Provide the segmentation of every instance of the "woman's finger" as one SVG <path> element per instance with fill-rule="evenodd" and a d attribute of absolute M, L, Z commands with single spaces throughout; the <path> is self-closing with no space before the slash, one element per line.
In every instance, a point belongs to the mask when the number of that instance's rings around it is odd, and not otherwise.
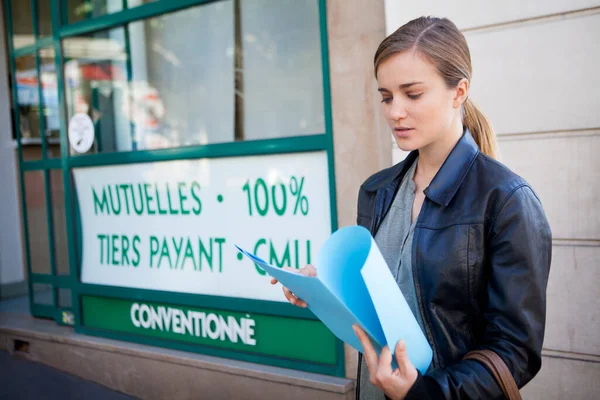
<path fill-rule="evenodd" d="M 297 299 L 292 293 L 290 290 L 283 286 L 282 288 L 285 298 L 291 303 L 295 305 L 297 300 Z"/>
<path fill-rule="evenodd" d="M 317 271 L 315 267 L 313 265 L 309 264 L 300 270 L 301 271 L 300 273 L 307 276 L 316 277 L 317 275 Z"/>
<path fill-rule="evenodd" d="M 282 289 L 284 293 L 284 295 L 289 302 L 294 305 L 302 308 L 306 308 L 307 307 L 307 303 L 300 299 L 296 296 L 288 289 L 286 287 L 282 287 Z"/>
<path fill-rule="evenodd" d="M 283 291 L 286 298 L 290 303 L 296 306 L 303 308 L 307 308 L 308 304 L 304 301 L 300 299 L 296 296 L 287 288 L 283 287 Z M 282 269 L 288 271 L 301 274 L 307 276 L 316 276 L 316 269 L 312 265 L 308 265 L 303 268 L 299 270 L 289 267 L 282 267 Z M 275 284 L 279 281 L 274 278 L 271 279 L 271 284 Z"/>
<path fill-rule="evenodd" d="M 378 357 L 376 352 L 373 347 L 369 338 L 363 330 L 359 326 L 355 324 L 353 328 L 360 341 L 363 348 L 363 352 L 368 368 L 372 376 L 377 370 L 378 364 Z"/>
<path fill-rule="evenodd" d="M 271 284 L 274 285 L 278 283 L 278 280 L 274 278 L 273 277 L 270 281 Z"/>
<path fill-rule="evenodd" d="M 313 277 L 317 276 L 317 271 L 315 267 L 309 264 L 304 267 L 300 269 L 298 269 L 290 267 L 282 267 L 282 269 L 291 272 L 297 273 L 301 275 Z"/>
<path fill-rule="evenodd" d="M 294 305 L 298 306 L 296 307 L 307 308 L 307 305 L 308 306 L 306 302 L 296 296 L 297 295 L 291 294 L 294 296 L 295 300 L 295 301 Z"/>
<path fill-rule="evenodd" d="M 413 365 L 409 359 L 406 350 L 406 344 L 404 340 L 400 340 L 396 345 L 395 356 L 398 366 L 398 368 L 402 374 L 409 372 L 411 369 L 415 369 Z"/>
<path fill-rule="evenodd" d="M 392 362 L 392 355 L 390 350 L 387 344 L 382 350 L 380 354 L 378 366 L 378 370 L 380 374 L 389 375 L 393 372 L 391 364 Z"/>
<path fill-rule="evenodd" d="M 307 308 L 308 306 L 308 304 L 304 301 L 300 299 L 297 298 L 297 301 L 295 305 L 302 308 Z"/>

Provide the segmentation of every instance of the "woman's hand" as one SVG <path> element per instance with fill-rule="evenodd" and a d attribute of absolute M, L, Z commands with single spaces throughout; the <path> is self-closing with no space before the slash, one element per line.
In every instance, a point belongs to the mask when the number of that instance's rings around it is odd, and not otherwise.
<path fill-rule="evenodd" d="M 285 296 L 288 301 L 292 304 L 299 307 L 303 308 L 307 308 L 307 303 L 295 296 L 290 290 L 285 287 L 282 287 Z M 315 267 L 309 264 L 302 268 L 298 270 L 293 268 L 287 267 L 283 267 L 283 269 L 293 272 L 299 273 L 299 274 L 307 276 L 313 276 L 311 277 L 317 276 L 317 272 Z M 277 284 L 278 280 L 274 278 L 271 279 L 271 284 Z"/>
<path fill-rule="evenodd" d="M 364 351 L 365 360 L 369 370 L 371 383 L 381 390 L 390 398 L 400 400 L 404 398 L 411 388 L 418 376 L 418 372 L 409 359 L 406 352 L 406 346 L 403 340 L 398 342 L 395 352 L 398 368 L 393 371 L 391 366 L 392 360 L 392 355 L 387 345 L 383 348 L 379 358 L 369 338 L 361 328 L 353 324 L 353 328 L 360 341 Z"/>

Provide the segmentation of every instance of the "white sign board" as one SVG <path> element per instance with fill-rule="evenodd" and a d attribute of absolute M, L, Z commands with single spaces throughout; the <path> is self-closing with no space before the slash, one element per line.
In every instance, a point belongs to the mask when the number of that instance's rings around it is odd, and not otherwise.
<path fill-rule="evenodd" d="M 82 235 L 82 282 L 87 283 L 178 292 L 278 301 L 285 301 L 280 288 L 269 284 L 269 277 L 235 250 L 234 243 L 251 250 L 270 263 L 300 268 L 316 260 L 317 252 L 331 233 L 331 223 L 327 153 L 323 152 L 176 161 L 74 169 L 74 176 L 81 217 Z"/>
<path fill-rule="evenodd" d="M 86 113 L 77 113 L 70 119 L 68 129 L 68 136 L 71 147 L 78 153 L 84 153 L 88 152 L 93 144 L 95 138 L 93 121 L 91 119 Z"/>

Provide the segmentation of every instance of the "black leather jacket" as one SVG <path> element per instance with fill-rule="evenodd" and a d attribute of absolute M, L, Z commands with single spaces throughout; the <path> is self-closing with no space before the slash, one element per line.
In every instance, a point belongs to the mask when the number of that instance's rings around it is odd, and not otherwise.
<path fill-rule="evenodd" d="M 425 192 L 426 197 L 417 221 L 412 248 L 412 266 L 419 309 L 424 321 L 426 336 L 433 350 L 433 368 L 424 376 L 420 375 L 405 399 L 439 398 L 444 399 L 490 399 L 503 398 L 500 387 L 483 365 L 473 360 L 461 360 L 466 353 L 475 349 L 491 349 L 505 361 L 520 389 L 540 370 L 546 311 L 546 290 L 551 258 L 551 232 L 540 201 L 528 183 L 500 163 L 481 153 L 467 129 Z M 361 185 L 358 201 L 358 224 L 369 229 L 374 236 L 388 211 L 403 177 L 419 153 L 413 151 L 403 162 L 375 174 Z"/>

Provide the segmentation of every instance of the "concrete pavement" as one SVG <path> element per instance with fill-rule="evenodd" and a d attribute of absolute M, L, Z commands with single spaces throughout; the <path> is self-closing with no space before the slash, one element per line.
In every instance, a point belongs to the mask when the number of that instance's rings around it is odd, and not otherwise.
<path fill-rule="evenodd" d="M 100 400 L 122 400 L 135 399 L 133 397 L 111 390 L 103 386 L 60 371 L 39 363 L 32 362 L 0 350 L 0 400 L 56 399 L 67 400 L 73 399 Z"/>

